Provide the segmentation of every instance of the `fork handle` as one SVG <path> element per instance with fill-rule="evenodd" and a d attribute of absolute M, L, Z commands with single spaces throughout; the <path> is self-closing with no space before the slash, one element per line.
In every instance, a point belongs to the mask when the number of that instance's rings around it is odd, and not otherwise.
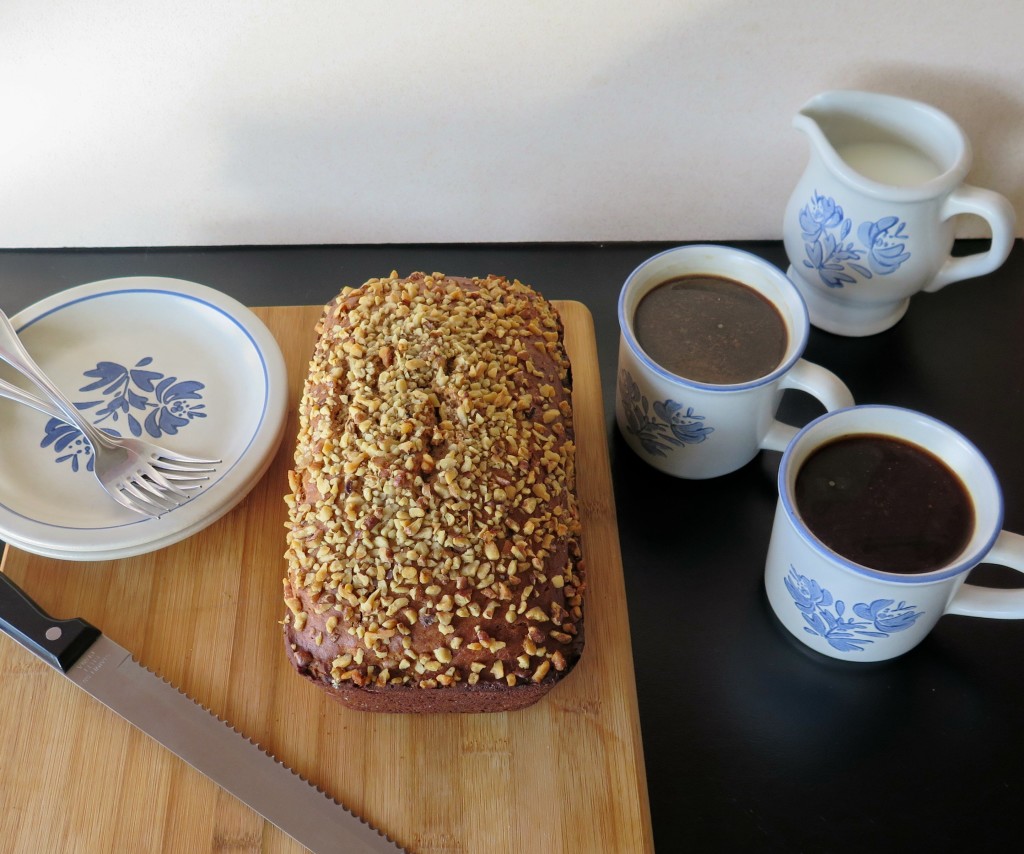
<path fill-rule="evenodd" d="M 0 380 L 0 397 L 6 398 L 31 407 L 51 417 L 65 422 L 66 417 L 62 410 L 58 408 L 48 401 L 3 380 Z"/>
<path fill-rule="evenodd" d="M 75 406 L 45 374 L 38 366 L 22 343 L 9 319 L 4 312 L 0 310 L 0 358 L 10 364 L 39 387 L 62 414 L 61 419 L 78 427 L 93 444 L 108 444 L 104 438 L 104 434 L 81 416 Z M 20 396 L 17 400 L 35 406 Z"/>

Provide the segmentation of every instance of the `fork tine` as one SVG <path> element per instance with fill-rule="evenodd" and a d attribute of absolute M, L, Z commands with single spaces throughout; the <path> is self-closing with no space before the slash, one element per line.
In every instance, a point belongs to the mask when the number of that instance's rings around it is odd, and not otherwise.
<path fill-rule="evenodd" d="M 160 462 L 151 462 L 144 474 L 159 486 L 162 490 L 178 497 L 187 499 L 191 497 L 189 493 L 202 488 L 211 479 L 206 472 L 214 472 L 214 469 L 193 470 L 189 469 L 167 468 Z"/>
<path fill-rule="evenodd" d="M 166 489 L 158 482 L 150 479 L 147 474 L 125 481 L 120 485 L 132 495 L 171 510 L 178 506 L 187 496 L 176 489 Z"/>
<path fill-rule="evenodd" d="M 203 473 L 204 472 L 213 472 L 217 470 L 214 465 L 203 462 L 184 463 L 176 460 L 168 460 L 161 457 L 152 463 L 162 471 L 173 471 Z"/>
<path fill-rule="evenodd" d="M 170 474 L 165 474 L 165 476 L 174 486 L 177 491 L 201 489 L 205 482 L 209 482 L 209 478 L 204 476 L 199 478 L 178 476 Z"/>
<path fill-rule="evenodd" d="M 223 459 L 207 459 L 192 457 L 160 447 L 160 457 L 174 462 L 198 464 L 212 466 L 222 463 Z"/>
<path fill-rule="evenodd" d="M 175 466 L 171 467 L 158 460 L 150 464 L 157 476 L 164 481 L 178 485 L 188 482 L 210 481 L 209 474 L 215 472 L 215 469 L 197 469 Z"/>
<path fill-rule="evenodd" d="M 108 495 L 121 505 L 135 512 L 152 518 L 157 517 L 166 511 L 147 501 L 130 496 L 117 489 L 111 488 L 107 490 Z"/>
<path fill-rule="evenodd" d="M 153 498 L 140 490 L 131 482 L 122 483 L 119 489 L 112 489 L 108 492 L 114 499 L 124 506 L 137 512 L 143 513 L 152 517 L 158 517 L 172 509 L 158 502 Z"/>
<path fill-rule="evenodd" d="M 167 504 L 172 508 L 179 505 L 189 498 L 188 494 L 167 482 L 157 473 L 144 468 L 138 471 L 130 480 L 134 487 L 158 499 L 158 503 Z"/>

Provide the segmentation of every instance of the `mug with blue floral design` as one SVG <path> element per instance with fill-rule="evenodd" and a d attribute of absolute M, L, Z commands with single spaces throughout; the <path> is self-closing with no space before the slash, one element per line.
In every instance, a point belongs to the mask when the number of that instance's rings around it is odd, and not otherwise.
<path fill-rule="evenodd" d="M 801 430 L 784 453 L 778 475 L 779 498 L 765 569 L 765 586 L 770 606 L 784 627 L 808 647 L 833 658 L 857 662 L 876 662 L 902 655 L 920 643 L 944 614 L 1009 619 L 1024 619 L 1024 589 L 994 589 L 964 583 L 972 569 L 982 563 L 998 564 L 1024 572 L 1024 536 L 1003 530 L 1003 501 L 996 475 L 978 449 L 957 431 L 930 416 L 895 406 L 861 405 L 823 415 Z M 803 470 L 820 450 L 852 438 L 893 440 L 921 451 L 940 463 L 960 484 L 968 513 L 961 515 L 963 531 L 945 558 L 912 567 L 856 560 L 845 557 L 814 523 L 798 484 Z M 939 529 L 961 524 L 947 522 L 928 487 L 920 489 L 921 523 L 930 525 L 902 539 L 903 518 L 894 522 L 889 531 L 870 530 L 862 536 L 875 539 L 882 549 L 909 548 L 928 556 L 926 537 L 945 535 Z M 827 488 L 867 494 L 867 486 L 876 475 L 867 463 L 851 474 L 824 482 Z M 840 525 L 855 515 L 853 504 L 836 503 L 847 515 L 834 517 Z"/>
<path fill-rule="evenodd" d="M 642 459 L 663 472 L 680 478 L 705 479 L 729 473 L 750 462 L 763 449 L 782 451 L 798 429 L 775 418 L 784 390 L 790 388 L 808 392 L 830 410 L 853 405 L 853 398 L 845 384 L 831 372 L 802 358 L 810 331 L 805 303 L 791 281 L 774 265 L 746 251 L 720 245 L 686 245 L 664 251 L 644 261 L 629 275 L 621 291 L 618 306 L 620 332 L 615 419 L 626 442 Z M 780 361 L 763 375 L 742 382 L 720 383 L 692 380 L 674 373 L 652 358 L 639 343 L 634 322 L 640 301 L 658 286 L 677 279 L 700 275 L 739 283 L 760 295 L 777 311 L 786 332 Z"/>
<path fill-rule="evenodd" d="M 972 162 L 970 142 L 953 119 L 929 105 L 888 95 L 854 91 L 830 91 L 812 98 L 797 114 L 792 124 L 807 135 L 810 145 L 810 159 L 787 204 L 783 222 L 783 238 L 790 265 L 788 273 L 806 298 L 812 325 L 847 337 L 871 335 L 891 327 L 903 316 L 914 293 L 936 291 L 951 283 L 993 272 L 1006 260 L 1014 241 L 1015 212 L 1003 195 L 963 183 Z M 985 252 L 959 257 L 951 257 L 958 215 L 974 215 L 986 221 L 991 233 L 991 245 Z"/>

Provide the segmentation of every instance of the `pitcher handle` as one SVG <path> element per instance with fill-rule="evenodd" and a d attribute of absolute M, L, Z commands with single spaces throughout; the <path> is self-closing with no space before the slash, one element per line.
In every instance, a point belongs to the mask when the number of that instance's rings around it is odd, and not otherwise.
<path fill-rule="evenodd" d="M 951 614 L 1002 619 L 1024 619 L 1024 589 L 989 588 L 964 583 L 959 589 L 947 607 L 946 613 Z M 1003 530 L 998 536 L 993 547 L 982 562 L 996 564 L 1024 572 L 1024 536 Z"/>
<path fill-rule="evenodd" d="M 1003 264 L 1013 247 L 1016 216 L 1013 208 L 1007 199 L 996 192 L 968 185 L 962 185 L 946 199 L 940 212 L 943 221 L 959 214 L 974 214 L 985 220 L 991 231 L 991 245 L 988 251 L 961 257 L 951 257 L 943 264 L 934 280 L 922 290 L 929 292 L 934 292 L 953 282 L 984 275 L 995 270 Z"/>

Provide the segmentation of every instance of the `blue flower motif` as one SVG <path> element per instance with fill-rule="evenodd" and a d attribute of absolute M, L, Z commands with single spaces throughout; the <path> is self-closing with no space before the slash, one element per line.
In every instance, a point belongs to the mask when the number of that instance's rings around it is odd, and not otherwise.
<path fill-rule="evenodd" d="M 636 436 L 645 450 L 654 456 L 667 456 L 667 452 L 673 447 L 703 442 L 714 429 L 703 425 L 705 416 L 695 414 L 692 407 L 688 407 L 684 413 L 682 404 L 673 400 L 656 401 L 651 405 L 646 397 L 641 394 L 638 384 L 626 369 L 620 373 L 620 395 L 622 399 L 627 431 Z"/>
<path fill-rule="evenodd" d="M 714 429 L 702 425 L 705 416 L 696 415 L 692 407 L 688 407 L 684 413 L 681 404 L 671 400 L 666 400 L 653 403 L 653 408 L 656 415 L 667 423 L 674 437 L 680 442 L 686 444 L 696 444 L 704 441 Z"/>
<path fill-rule="evenodd" d="M 800 210 L 799 219 L 806 257 L 802 262 L 803 266 L 816 271 L 824 284 L 830 288 L 838 288 L 857 283 L 857 277 L 870 280 L 875 275 L 889 275 L 911 256 L 906 250 L 905 223 L 890 215 L 875 222 L 864 222 L 856 232 L 862 247 L 847 240 L 852 230 L 852 221 L 844 216 L 842 207 L 833 199 L 815 191 L 809 203 Z M 860 261 L 866 252 L 867 266 Z"/>
<path fill-rule="evenodd" d="M 804 611 L 810 612 L 818 605 L 829 607 L 833 601 L 830 593 L 822 588 L 817 582 L 793 571 L 784 581 L 797 607 Z"/>
<path fill-rule="evenodd" d="M 204 404 L 195 402 L 202 398 L 198 391 L 203 388 L 203 384 L 192 381 L 178 382 L 176 376 L 163 379 L 153 390 L 159 406 L 151 411 L 146 419 L 146 431 L 155 436 L 162 434 L 174 435 L 192 419 L 207 417 L 201 410 L 205 408 Z"/>
<path fill-rule="evenodd" d="M 835 228 L 844 220 L 843 210 L 832 198 L 820 194 L 815 191 L 809 204 L 800 211 L 799 220 L 803 235 L 804 241 L 816 241 L 823 231 Z"/>
<path fill-rule="evenodd" d="M 891 633 L 905 630 L 914 624 L 921 614 L 902 601 L 893 608 L 894 600 L 888 599 L 879 599 L 867 604 L 862 603 L 854 606 L 855 613 L 862 618 L 870 621 L 879 632 Z"/>
<path fill-rule="evenodd" d="M 792 565 L 784 583 L 805 621 L 804 632 L 823 638 L 834 649 L 844 652 L 860 652 L 875 640 L 909 628 L 923 613 L 902 601 L 894 607 L 892 599 L 880 599 L 867 603 L 853 604 L 852 611 L 858 619 L 846 616 L 846 604 L 841 600 L 834 600 L 829 591 L 810 578 L 799 574 Z"/>
<path fill-rule="evenodd" d="M 57 463 L 68 462 L 72 470 L 77 472 L 83 464 L 85 471 L 94 471 L 94 461 L 92 448 L 78 429 L 56 418 L 52 418 L 47 421 L 44 430 L 44 436 L 40 446 L 44 448 L 52 445 L 55 452 L 61 455 L 56 458 Z"/>
<path fill-rule="evenodd" d="M 113 437 L 123 435 L 113 424 L 126 424 L 128 432 L 137 437 L 145 432 L 158 439 L 165 435 L 174 435 L 194 418 L 206 418 L 205 404 L 199 402 L 204 384 L 193 380 L 183 380 L 149 369 L 153 358 L 145 357 L 130 368 L 114 362 L 102 361 L 83 375 L 91 380 L 78 391 L 98 393 L 99 396 L 76 402 L 75 406 L 82 411 L 91 410 L 91 421 Z M 74 471 L 94 469 L 92 450 L 78 429 L 52 418 L 45 426 L 41 447 L 53 447 L 59 463 L 67 462 Z"/>
<path fill-rule="evenodd" d="M 891 274 L 910 258 L 910 253 L 905 251 L 907 236 L 904 231 L 906 224 L 894 216 L 887 216 L 875 222 L 865 222 L 858 228 L 858 238 L 868 249 L 868 261 L 872 270 L 879 275 Z"/>

